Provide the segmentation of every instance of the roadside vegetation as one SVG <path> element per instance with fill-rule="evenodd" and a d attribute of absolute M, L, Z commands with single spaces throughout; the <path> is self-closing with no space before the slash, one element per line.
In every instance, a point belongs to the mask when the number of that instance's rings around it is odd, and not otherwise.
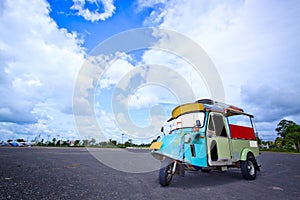
<path fill-rule="evenodd" d="M 30 142 L 35 142 L 34 146 L 55 147 L 88 147 L 109 148 L 129 148 L 127 147 L 143 148 L 150 147 L 150 146 L 152 142 L 147 144 L 135 144 L 132 139 L 129 139 L 123 143 L 119 143 L 115 140 L 109 139 L 108 141 L 104 141 L 98 142 L 93 138 L 89 139 L 78 140 L 68 140 L 53 138 L 50 140 L 45 141 L 44 139 L 36 139 L 40 137 L 38 137 L 34 140 Z M 18 139 L 14 140 L 10 139 L 8 140 L 7 141 L 7 145 L 12 142 L 16 142 L 20 144 L 24 144 L 26 141 L 23 139 Z M 18 145 L 21 146 L 27 146 L 25 145 Z"/>
<path fill-rule="evenodd" d="M 263 141 L 259 140 L 261 150 L 265 151 L 286 152 L 290 152 L 299 153 L 300 147 L 300 125 L 299 125 L 294 122 L 290 120 L 282 119 L 278 124 L 276 129 L 274 130 L 276 131 L 278 136 L 275 140 L 276 141 Z"/>
<path fill-rule="evenodd" d="M 290 120 L 282 119 L 278 124 L 275 130 L 278 137 L 273 141 L 263 141 L 258 138 L 259 145 L 262 151 L 288 152 L 292 152 L 299 153 L 300 151 L 300 126 L 294 122 Z M 135 144 L 132 139 L 128 139 L 127 141 L 120 143 L 115 140 L 111 139 L 107 141 L 103 141 L 97 142 L 94 138 L 81 140 L 77 139 L 70 140 L 66 140 L 53 137 L 54 138 L 50 139 L 48 134 L 48 140 L 41 139 L 39 135 L 31 142 L 35 142 L 35 146 L 58 147 L 87 147 L 110 148 L 131 148 L 129 147 L 138 148 L 145 148 L 150 147 L 151 144 L 157 140 L 155 139 L 151 142 L 147 144 Z M 8 146 L 10 142 L 17 142 L 23 144 L 27 142 L 23 139 L 19 139 L 13 140 L 9 139 L 6 144 Z M 3 146 L 3 141 L 2 141 L 0 146 Z"/>

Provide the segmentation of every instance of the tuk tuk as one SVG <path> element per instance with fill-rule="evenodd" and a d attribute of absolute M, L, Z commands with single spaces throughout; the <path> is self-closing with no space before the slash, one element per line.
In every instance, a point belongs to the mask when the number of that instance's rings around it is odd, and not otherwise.
<path fill-rule="evenodd" d="M 241 169 L 242 176 L 246 179 L 251 180 L 255 179 L 258 171 L 260 171 L 260 166 L 257 162 L 257 156 L 259 156 L 259 148 L 257 138 L 257 134 L 253 120 L 253 115 L 245 113 L 243 109 L 208 99 L 202 99 L 195 102 L 181 105 L 173 109 L 171 118 L 167 122 L 171 123 L 167 132 L 163 126 L 161 130 L 163 135 L 158 137 L 156 142 L 152 143 L 150 147 L 152 156 L 161 161 L 161 168 L 159 171 L 159 183 L 163 186 L 167 186 L 171 181 L 174 174 L 184 176 L 186 171 L 190 170 L 195 171 L 209 172 L 213 169 L 216 170 L 225 171 L 229 168 L 233 167 Z"/>

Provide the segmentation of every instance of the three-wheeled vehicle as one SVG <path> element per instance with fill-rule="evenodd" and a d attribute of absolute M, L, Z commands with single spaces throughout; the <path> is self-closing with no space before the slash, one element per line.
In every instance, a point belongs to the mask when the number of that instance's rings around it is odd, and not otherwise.
<path fill-rule="evenodd" d="M 257 139 L 257 135 L 253 119 L 253 115 L 245 113 L 243 109 L 208 99 L 203 99 L 195 102 L 181 105 L 173 109 L 172 116 L 168 121 L 171 124 L 167 132 L 166 127 L 162 127 L 163 137 L 158 137 L 157 142 L 152 143 L 150 147 L 152 156 L 161 161 L 162 165 L 159 174 L 159 183 L 163 186 L 168 186 L 174 174 L 184 176 L 186 170 L 200 170 L 203 172 L 209 172 L 213 169 L 224 171 L 231 167 L 240 168 L 242 174 L 245 179 L 252 180 L 256 178 L 257 171 L 261 170 L 256 158 L 259 154 L 259 149 Z"/>

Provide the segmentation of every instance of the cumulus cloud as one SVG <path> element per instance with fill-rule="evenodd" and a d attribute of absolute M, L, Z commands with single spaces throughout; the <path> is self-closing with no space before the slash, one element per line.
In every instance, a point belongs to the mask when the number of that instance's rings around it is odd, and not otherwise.
<path fill-rule="evenodd" d="M 76 15 L 81 16 L 86 20 L 93 22 L 101 20 L 104 21 L 110 17 L 114 14 L 116 8 L 115 8 L 113 0 L 73 0 L 73 4 L 70 9 L 76 10 L 77 11 Z M 93 11 L 89 9 L 87 4 L 95 4 L 97 8 L 97 9 Z M 103 12 L 99 12 L 99 10 L 103 10 Z"/>
<path fill-rule="evenodd" d="M 65 117 L 71 121 L 70 110 L 72 103 L 72 99 L 73 85 L 78 71 L 84 59 L 84 50 L 81 46 L 82 42 L 77 36 L 76 32 L 69 32 L 65 29 L 60 29 L 57 25 L 49 16 L 50 9 L 49 4 L 45 1 L 38 1 L 30 2 L 21 1 L 1 1 L 0 28 L 0 76 L 0 93 L 1 97 L 0 102 L 0 126 L 8 127 L 12 130 L 14 125 L 23 124 L 28 127 L 28 131 L 23 131 L 34 134 L 38 130 L 45 133 L 50 130 L 52 121 L 58 120 L 65 121 Z M 59 130 L 67 132 L 69 131 L 74 132 L 73 128 L 67 125 L 61 125 L 66 130 Z M 45 126 L 40 126 L 42 120 Z"/>
<path fill-rule="evenodd" d="M 115 116 L 111 113 L 100 109 L 96 109 L 96 114 L 98 121 L 99 126 L 102 135 L 96 135 L 96 138 L 99 140 L 103 140 L 103 137 L 105 137 L 104 141 L 105 140 L 112 139 L 116 139 L 120 137 L 120 131 L 115 123 Z"/>
<path fill-rule="evenodd" d="M 187 102 L 192 98 L 192 93 L 187 93 L 190 89 L 188 84 L 183 75 L 164 65 L 146 65 L 147 59 L 142 59 L 143 61 L 139 62 L 133 58 L 134 56 L 119 52 L 113 55 L 98 55 L 90 56 L 85 63 L 86 71 L 82 71 L 79 82 L 78 87 L 75 91 L 75 112 L 78 123 L 78 127 L 82 129 L 81 133 L 98 138 L 103 136 L 94 133 L 103 133 L 107 138 L 115 136 L 119 138 L 122 131 L 126 133 L 130 137 L 143 139 L 151 137 L 156 134 L 164 121 L 169 118 L 170 110 L 170 104 L 175 107 L 180 101 Z M 95 109 L 95 114 L 92 112 L 87 112 L 88 108 Z M 93 134 L 91 128 L 92 126 L 96 128 Z M 97 118 L 97 123 L 93 118 L 94 114 Z M 181 84 L 169 84 L 172 82 Z M 97 131 L 97 125 L 101 130 Z M 93 107 L 93 101 L 96 106 Z M 153 61 L 155 61 L 155 55 Z M 164 105 L 163 107 L 158 105 Z"/>
<path fill-rule="evenodd" d="M 175 1 L 159 1 L 153 0 L 146 3 L 140 2 L 140 7 L 145 8 L 149 7 L 153 8 L 158 7 L 163 8 L 161 11 L 157 9 L 145 20 L 145 24 L 157 24 L 161 27 L 177 31 L 186 35 L 200 44 L 212 59 L 216 66 L 222 78 L 226 94 L 226 102 L 246 108 L 245 110 L 256 115 L 259 121 L 264 121 L 271 124 L 260 126 L 262 123 L 257 124 L 259 129 L 272 140 L 275 136 L 273 131 L 276 127 L 276 121 L 288 116 L 294 119 L 299 119 L 299 110 L 294 108 L 299 106 L 295 101 L 298 97 L 299 90 L 297 89 L 300 84 L 298 76 L 299 66 L 298 60 L 300 44 L 298 38 L 300 34 L 299 21 L 300 6 L 298 1 L 281 2 L 275 5 L 272 1 L 208 1 L 191 1 L 187 0 Z M 263 127 L 269 127 L 268 131 Z M 290 103 L 291 99 L 294 103 Z"/>
<path fill-rule="evenodd" d="M 154 64 L 162 66 L 169 68 L 169 71 L 165 72 L 169 75 L 167 79 L 165 73 L 158 73 L 155 74 L 157 80 L 161 80 L 166 79 L 166 81 L 171 84 L 178 85 L 182 81 L 188 83 L 190 87 L 193 91 L 196 97 L 202 96 L 203 97 L 209 97 L 209 91 L 207 86 L 205 80 L 201 74 L 196 72 L 192 64 L 187 62 L 188 61 L 183 59 L 186 59 L 179 56 L 175 54 L 178 52 L 169 52 L 159 51 L 154 49 L 146 51 L 143 55 L 141 63 L 146 64 L 150 64 L 148 65 Z M 174 94 L 179 96 L 183 94 L 184 91 L 178 91 Z M 171 69 L 175 73 L 170 73 Z M 193 101 L 193 99 L 189 99 L 189 101 Z M 200 66 L 195 66 L 198 67 Z M 199 56 L 199 52 L 198 53 Z"/>
<path fill-rule="evenodd" d="M 110 65 L 109 61 L 107 64 L 108 66 L 106 71 L 104 71 L 100 78 L 99 82 L 99 86 L 102 88 L 107 88 L 113 85 L 116 85 L 121 79 L 123 77 L 134 68 L 133 63 L 132 65 L 133 60 L 132 56 L 125 54 L 126 53 L 117 52 L 114 58 L 119 58 Z"/>
<path fill-rule="evenodd" d="M 135 94 L 129 95 L 128 100 L 128 106 L 129 108 L 133 108 L 140 109 L 138 108 L 148 107 L 154 104 L 154 105 L 159 103 L 159 97 L 155 95 L 152 95 L 156 93 L 157 92 L 151 91 L 145 91 L 145 89 L 139 89 Z M 151 89 L 152 91 L 152 88 Z"/>
<path fill-rule="evenodd" d="M 274 121 L 278 123 L 281 119 L 291 116 L 296 116 L 300 114 L 300 103 L 298 100 L 300 97 L 300 90 L 294 82 L 292 83 L 286 82 L 282 84 L 278 83 L 274 88 L 274 85 L 261 85 L 257 84 L 256 86 L 247 85 L 242 86 L 241 91 L 242 101 L 245 103 L 247 110 L 251 110 L 256 116 L 256 121 L 261 122 L 274 122 Z"/>

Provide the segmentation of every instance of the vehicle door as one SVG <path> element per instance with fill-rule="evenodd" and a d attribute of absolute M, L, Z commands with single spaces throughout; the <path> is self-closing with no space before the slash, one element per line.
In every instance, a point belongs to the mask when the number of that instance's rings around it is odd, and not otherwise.
<path fill-rule="evenodd" d="M 211 166 L 225 165 L 229 165 L 232 163 L 231 159 L 230 142 L 229 142 L 227 126 L 225 126 L 226 121 L 222 113 L 211 112 L 208 119 L 208 124 L 206 134 L 207 142 L 208 164 Z"/>

